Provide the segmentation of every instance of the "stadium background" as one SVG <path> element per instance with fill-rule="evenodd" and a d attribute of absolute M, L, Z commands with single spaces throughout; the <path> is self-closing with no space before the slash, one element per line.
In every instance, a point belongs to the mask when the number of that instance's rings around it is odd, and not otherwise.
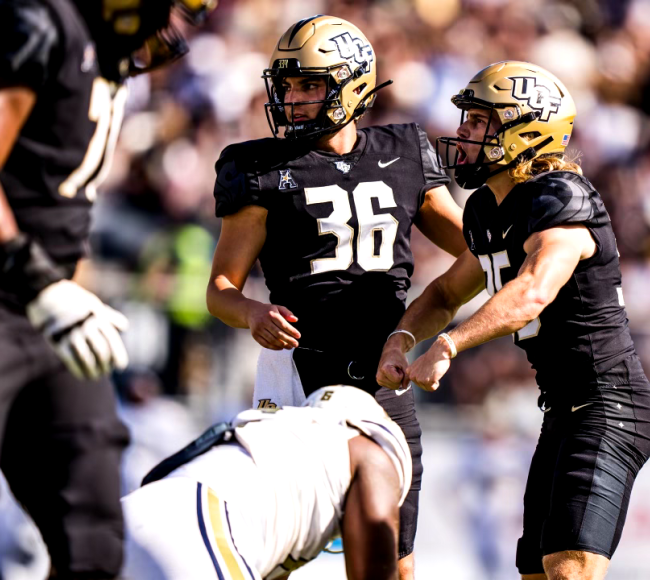
<path fill-rule="evenodd" d="M 565 82 L 577 103 L 578 115 L 569 150 L 580 155 L 585 173 L 604 197 L 617 236 L 630 325 L 646 370 L 650 371 L 650 60 L 650 0 L 351 0 L 222 0 L 207 26 L 199 32 L 184 30 L 191 39 L 191 54 L 172 67 L 132 82 L 128 110 L 111 174 L 94 209 L 93 262 L 84 264 L 82 281 L 129 316 L 131 325 L 126 337 L 132 367 L 117 378 L 123 417 L 132 429 L 133 443 L 124 460 L 124 489 L 131 490 L 150 466 L 191 439 L 210 422 L 227 418 L 250 404 L 258 347 L 247 330 L 234 330 L 211 318 L 205 308 L 205 289 L 220 225 L 213 213 L 214 162 L 228 143 L 271 135 L 264 115 L 265 89 L 260 76 L 277 39 L 292 22 L 317 13 L 333 14 L 357 24 L 371 41 L 377 54 L 379 81 L 394 79 L 361 124 L 379 124 L 418 121 L 431 137 L 454 134 L 460 116 L 449 100 L 480 68 L 503 59 L 530 60 L 550 70 Z M 416 392 L 424 431 L 425 465 L 416 566 L 418 578 L 510 580 L 518 578 L 514 565 L 515 542 L 520 533 L 523 487 L 542 416 L 536 405 L 537 389 L 524 354 L 506 338 L 459 355 L 437 393 Z M 612 580 L 650 578 L 650 563 L 644 550 L 650 543 L 650 470 L 644 469 L 635 490 L 626 531 L 609 576 Z M 416 232 L 412 243 L 416 262 L 411 299 L 452 260 Z M 342 557 L 326 555 L 294 575 L 298 578 L 345 578 Z M 253 271 L 244 293 L 264 299 L 266 291 L 259 269 Z M 483 294 L 459 313 L 460 320 L 485 300 Z M 469 193 L 453 186 L 452 194 L 461 206 Z"/>

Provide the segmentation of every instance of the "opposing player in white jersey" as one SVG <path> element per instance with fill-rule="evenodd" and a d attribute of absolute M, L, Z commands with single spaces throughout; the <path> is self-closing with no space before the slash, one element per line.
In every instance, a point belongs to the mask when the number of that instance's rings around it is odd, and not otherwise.
<path fill-rule="evenodd" d="M 127 532 L 125 579 L 132 580 L 215 580 L 284 580 L 293 571 L 316 557 L 333 538 L 342 537 L 349 580 L 397 580 L 398 509 L 410 488 L 411 458 L 403 433 L 372 396 L 354 387 L 334 386 L 317 389 L 301 407 L 243 411 L 228 425 L 217 426 L 155 469 L 145 479 L 144 486 L 122 499 Z"/>

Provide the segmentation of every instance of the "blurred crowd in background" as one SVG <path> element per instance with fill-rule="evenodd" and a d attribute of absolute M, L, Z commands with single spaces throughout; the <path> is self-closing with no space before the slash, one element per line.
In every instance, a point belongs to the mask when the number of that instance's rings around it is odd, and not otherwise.
<path fill-rule="evenodd" d="M 131 369 L 116 378 L 126 420 L 133 431 L 134 444 L 125 462 L 125 489 L 133 488 L 144 470 L 162 456 L 177 449 L 210 422 L 229 417 L 250 404 L 258 347 L 247 330 L 231 329 L 209 316 L 205 306 L 205 290 L 221 222 L 214 217 L 214 165 L 223 147 L 234 142 L 271 136 L 263 106 L 267 98 L 261 74 L 280 35 L 295 21 L 317 13 L 337 15 L 361 27 L 375 48 L 379 82 L 393 78 L 394 84 L 382 91 L 361 125 L 418 122 L 431 138 L 454 134 L 461 116 L 449 100 L 482 67 L 504 59 L 529 60 L 552 71 L 567 85 L 577 104 L 578 114 L 568 153 L 579 157 L 586 175 L 601 193 L 613 221 L 621 257 L 624 293 L 633 334 L 646 370 L 650 369 L 650 0 L 223 0 L 204 29 L 183 31 L 190 39 L 191 53 L 172 67 L 131 82 L 127 114 L 111 173 L 94 210 L 93 261 L 83 272 L 85 283 L 128 315 L 131 325 L 126 337 Z M 496 493 L 497 506 L 507 495 L 513 506 L 513 522 L 519 522 L 522 487 L 540 421 L 534 377 L 523 353 L 506 338 L 460 355 L 435 395 L 417 394 L 424 428 L 439 434 L 469 433 L 457 471 L 476 494 Z M 412 245 L 416 263 L 410 300 L 452 261 L 415 231 Z M 503 560 L 514 575 L 514 546 L 509 539 L 507 556 L 485 544 L 476 548 L 485 578 L 499 578 Z M 513 437 L 517 440 L 516 467 L 502 470 L 474 465 L 468 458 L 488 457 L 497 440 L 507 450 Z M 265 300 L 266 291 L 260 269 L 254 271 L 244 293 Z M 517 493 L 506 493 L 493 479 L 507 477 L 516 471 Z M 476 537 L 491 538 L 485 513 L 471 525 Z M 469 193 L 451 184 L 452 194 L 462 207 Z M 485 299 L 483 295 L 459 312 L 459 320 Z M 644 533 L 650 536 L 650 515 Z"/>

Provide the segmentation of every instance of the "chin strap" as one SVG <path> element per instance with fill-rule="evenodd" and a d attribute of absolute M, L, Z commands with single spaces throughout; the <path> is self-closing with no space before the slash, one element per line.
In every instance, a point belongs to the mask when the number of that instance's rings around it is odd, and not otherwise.
<path fill-rule="evenodd" d="M 379 85 L 370 91 L 362 99 L 349 120 L 342 124 L 330 126 L 310 134 L 306 139 L 312 140 L 317 139 L 326 134 L 336 132 L 362 116 L 366 111 L 369 106 L 366 102 L 370 97 L 374 95 L 380 90 L 395 82 L 391 79 Z M 296 139 L 301 138 L 299 136 L 291 134 L 290 137 Z"/>
<path fill-rule="evenodd" d="M 380 90 L 390 85 L 394 82 L 391 78 L 389 80 L 377 86 L 373 89 L 361 100 L 357 110 L 362 106 L 363 106 L 362 112 L 365 112 L 367 106 L 365 103 L 369 98 L 375 94 Z"/>
<path fill-rule="evenodd" d="M 510 165 L 514 164 L 515 165 L 532 160 L 537 156 L 538 151 L 545 147 L 553 141 L 553 138 L 550 136 L 543 141 L 534 147 L 531 147 L 527 149 L 519 155 L 515 159 Z"/>
<path fill-rule="evenodd" d="M 462 166 L 455 168 L 455 179 L 460 187 L 470 189 L 475 189 L 485 184 L 488 179 L 514 167 L 520 164 L 531 160 L 537 157 L 538 151 L 552 142 L 553 138 L 550 136 L 534 147 L 526 149 L 508 164 L 500 167 L 493 171 L 489 171 L 489 165 L 483 165 L 477 160 L 478 167 L 474 169 L 473 175 L 462 175 L 467 171 L 463 171 Z M 480 155 L 484 156 L 482 148 Z"/>
<path fill-rule="evenodd" d="M 498 168 L 490 173 L 488 178 L 503 172 L 518 165 L 529 161 L 537 157 L 537 152 L 551 142 L 552 142 L 553 138 L 549 136 L 548 138 L 538 144 L 537 146 L 528 148 L 520 154 L 512 161 L 506 165 Z"/>
<path fill-rule="evenodd" d="M 503 124 L 497 131 L 494 136 L 495 137 L 502 133 L 512 128 L 521 124 L 532 122 L 541 116 L 541 113 L 538 111 L 534 111 L 523 115 L 519 118 L 509 122 Z"/>

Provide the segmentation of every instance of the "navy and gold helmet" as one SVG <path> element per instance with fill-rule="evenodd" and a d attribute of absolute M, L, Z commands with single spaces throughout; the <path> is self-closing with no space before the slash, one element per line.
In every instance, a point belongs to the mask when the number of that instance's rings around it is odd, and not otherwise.
<path fill-rule="evenodd" d="M 97 52 L 101 73 L 109 80 L 120 81 L 127 77 L 147 72 L 174 61 L 188 52 L 187 44 L 182 36 L 170 21 L 172 11 L 177 10 L 180 16 L 192 24 L 201 24 L 216 6 L 219 0 L 75 0 L 76 6 L 85 19 L 97 47 Z"/>

